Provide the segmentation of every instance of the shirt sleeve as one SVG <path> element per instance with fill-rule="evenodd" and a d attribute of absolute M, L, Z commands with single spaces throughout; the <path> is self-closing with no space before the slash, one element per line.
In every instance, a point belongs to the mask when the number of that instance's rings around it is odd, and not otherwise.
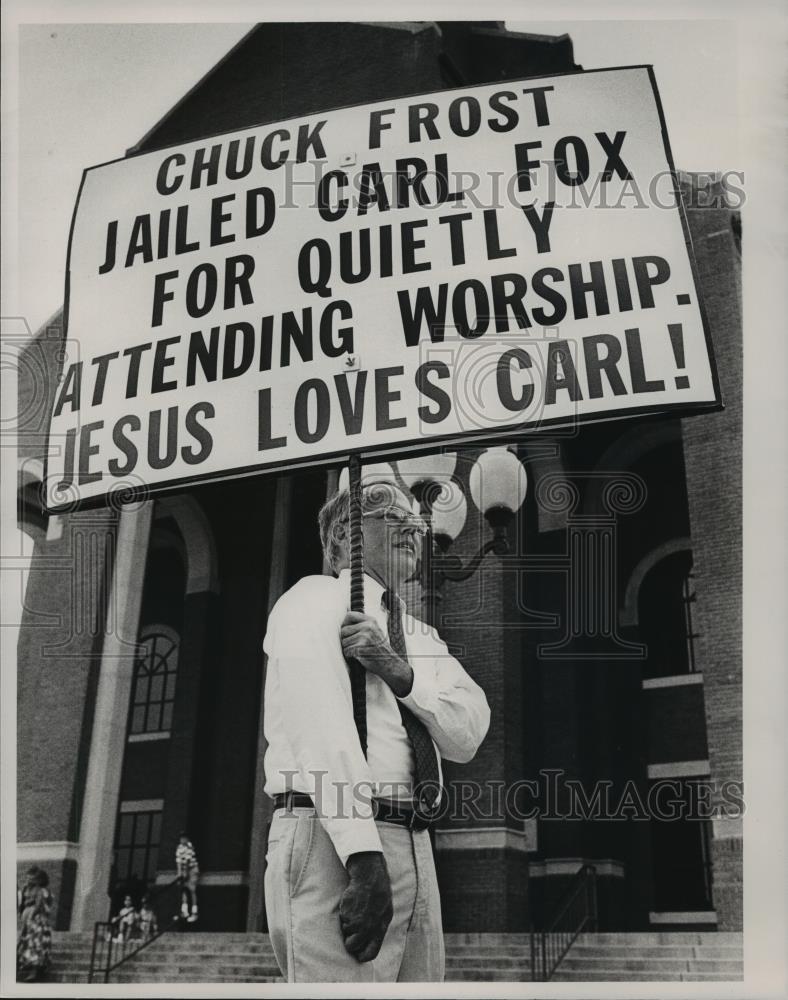
<path fill-rule="evenodd" d="M 448 651 L 447 647 L 432 627 L 429 635 L 435 651 L 434 659 L 418 657 L 413 658 L 413 685 L 410 692 L 399 700 L 411 710 L 425 725 L 438 748 L 442 758 L 459 763 L 466 763 L 472 759 L 487 733 L 490 721 L 490 709 L 483 690 Z"/>
<path fill-rule="evenodd" d="M 360 745 L 353 716 L 348 668 L 341 649 L 340 625 L 330 603 L 310 594 L 307 588 L 295 587 L 280 599 L 272 614 L 265 645 L 285 731 L 303 785 L 313 797 L 320 819 L 344 865 L 351 854 L 367 851 L 382 852 L 382 844 L 371 812 L 372 778 Z"/>

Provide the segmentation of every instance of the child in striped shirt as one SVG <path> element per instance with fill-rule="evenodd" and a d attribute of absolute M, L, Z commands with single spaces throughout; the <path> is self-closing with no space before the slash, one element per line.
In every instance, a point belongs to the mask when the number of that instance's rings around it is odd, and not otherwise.
<path fill-rule="evenodd" d="M 190 923 L 196 922 L 198 918 L 198 910 L 196 890 L 199 873 L 199 868 L 195 849 L 185 832 L 181 832 L 175 855 L 177 875 L 182 887 L 181 915 Z"/>

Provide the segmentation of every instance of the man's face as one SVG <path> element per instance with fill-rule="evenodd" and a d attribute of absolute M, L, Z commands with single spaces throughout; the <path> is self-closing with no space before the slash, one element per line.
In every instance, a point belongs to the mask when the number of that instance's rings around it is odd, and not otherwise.
<path fill-rule="evenodd" d="M 421 551 L 424 523 L 412 510 L 409 500 L 402 491 L 392 484 L 373 484 L 364 489 L 364 515 L 362 519 L 364 542 L 364 559 L 365 569 L 387 586 L 395 590 L 400 590 L 403 584 L 415 574 Z"/>

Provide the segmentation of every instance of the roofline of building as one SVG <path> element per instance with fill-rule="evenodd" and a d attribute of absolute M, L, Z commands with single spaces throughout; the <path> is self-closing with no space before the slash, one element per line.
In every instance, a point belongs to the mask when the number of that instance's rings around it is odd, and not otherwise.
<path fill-rule="evenodd" d="M 126 155 L 130 155 L 138 151 L 143 144 L 180 109 L 183 104 L 219 70 L 264 22 L 256 22 L 215 64 L 208 69 L 198 81 L 190 88 L 155 122 L 137 142 L 126 150 Z M 413 34 L 429 29 L 436 30 L 440 35 L 440 29 L 436 22 L 414 22 L 410 21 L 396 22 L 369 22 L 363 21 L 358 23 L 388 28 L 394 30 L 406 30 Z"/>
<path fill-rule="evenodd" d="M 548 35 L 537 33 L 515 31 L 505 28 L 493 28 L 485 25 L 481 25 L 475 29 L 478 33 L 492 35 L 505 33 L 508 37 L 553 44 L 557 44 L 568 39 L 571 41 L 571 36 L 568 32 L 558 35 Z"/>
<path fill-rule="evenodd" d="M 142 145 L 164 124 L 168 121 L 177 110 L 222 67 L 260 26 L 256 23 L 212 66 L 174 103 L 147 131 L 135 144 L 126 150 L 127 155 L 137 152 Z"/>
<path fill-rule="evenodd" d="M 212 66 L 155 122 L 137 142 L 126 150 L 126 156 L 136 153 L 144 143 L 176 113 L 188 99 L 212 77 L 234 54 L 264 22 L 257 22 Z M 355 23 L 393 30 L 407 31 L 414 35 L 427 30 L 435 30 L 440 37 L 443 33 L 440 24 L 434 21 L 415 22 L 411 21 L 393 22 L 378 22 L 360 21 Z M 537 41 L 558 43 L 570 37 L 567 32 L 558 36 L 513 32 L 503 27 L 491 27 L 483 21 L 475 30 L 479 32 L 493 35 L 503 33 L 513 37 Z M 470 23 L 463 21 L 457 23 Z"/>
<path fill-rule="evenodd" d="M 38 337 L 42 332 L 46 331 L 49 327 L 62 325 L 62 323 L 64 308 L 61 304 L 47 319 L 38 326 L 33 336 Z"/>
<path fill-rule="evenodd" d="M 412 34 L 418 34 L 425 30 L 436 30 L 440 35 L 440 29 L 436 21 L 424 21 L 378 22 L 361 21 L 356 23 L 365 25 L 393 30 L 399 30 L 406 31 Z"/>

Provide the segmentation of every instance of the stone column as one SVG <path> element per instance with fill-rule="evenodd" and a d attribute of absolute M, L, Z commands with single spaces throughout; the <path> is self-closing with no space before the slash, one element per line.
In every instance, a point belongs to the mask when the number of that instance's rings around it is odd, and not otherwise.
<path fill-rule="evenodd" d="M 116 557 L 109 598 L 109 608 L 101 656 L 79 836 L 76 881 L 71 922 L 71 930 L 89 930 L 95 921 L 105 919 L 108 911 L 107 889 L 109 884 L 118 796 L 125 745 L 128 708 L 133 677 L 144 576 L 153 505 L 150 500 L 135 507 L 122 510 L 119 520 Z"/>
<path fill-rule="evenodd" d="M 249 865 L 249 890 L 247 920 L 247 931 L 263 931 L 265 921 L 264 890 L 265 858 L 267 832 L 273 810 L 273 802 L 263 791 L 265 782 L 264 758 L 267 747 L 263 729 L 264 717 L 264 705 L 261 700 L 258 726 L 257 749 Z M 268 609 L 269 613 L 283 591 L 286 575 L 292 481 L 291 477 L 283 475 L 277 480 L 276 489 L 272 551 L 268 593 Z M 263 661 L 263 653 L 261 649 L 261 668 Z"/>

